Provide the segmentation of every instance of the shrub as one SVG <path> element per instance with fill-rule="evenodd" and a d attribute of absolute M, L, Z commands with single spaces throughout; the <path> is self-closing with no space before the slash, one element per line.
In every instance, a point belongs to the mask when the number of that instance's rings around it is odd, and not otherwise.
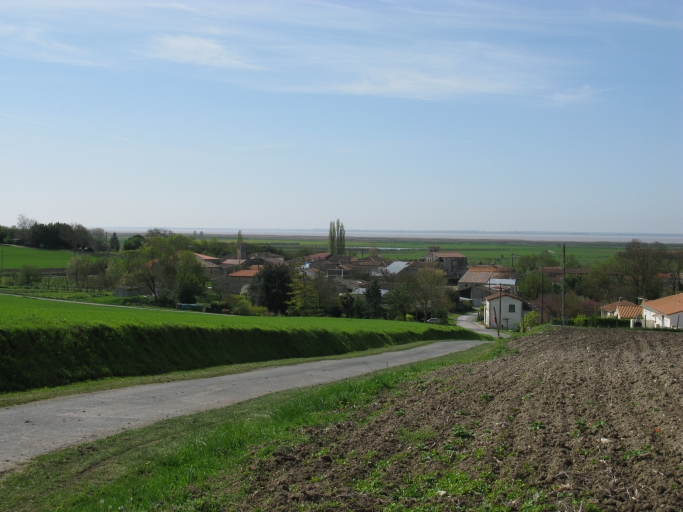
<path fill-rule="evenodd" d="M 536 326 L 540 325 L 540 315 L 534 311 L 525 315 L 520 326 L 520 332 L 526 332 Z"/>
<path fill-rule="evenodd" d="M 414 321 L 414 316 L 410 314 L 406 314 L 405 316 L 405 320 L 409 322 L 410 322 Z"/>

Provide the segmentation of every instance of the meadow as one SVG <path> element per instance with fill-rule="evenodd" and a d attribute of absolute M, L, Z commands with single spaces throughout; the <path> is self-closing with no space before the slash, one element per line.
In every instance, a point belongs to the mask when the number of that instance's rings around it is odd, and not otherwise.
<path fill-rule="evenodd" d="M 75 253 L 65 250 L 54 250 L 40 249 L 9 245 L 0 245 L 2 265 L 2 269 L 18 269 L 25 265 L 35 266 L 41 268 L 65 268 Z"/>
<path fill-rule="evenodd" d="M 373 348 L 388 347 L 419 341 L 453 339 L 489 339 L 475 333 L 456 327 L 394 321 L 303 317 L 243 317 L 163 310 L 88 305 L 0 295 L 0 391 L 7 392 L 66 385 L 71 383 L 113 377 L 152 375 L 243 363 L 336 355 Z"/>

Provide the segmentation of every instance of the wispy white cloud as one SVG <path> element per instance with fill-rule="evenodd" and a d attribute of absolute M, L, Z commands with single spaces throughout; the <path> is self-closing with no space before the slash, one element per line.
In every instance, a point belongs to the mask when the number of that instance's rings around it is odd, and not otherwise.
<path fill-rule="evenodd" d="M 236 51 L 229 49 L 217 41 L 200 37 L 195 37 L 184 35 L 164 35 L 153 39 L 149 55 L 156 58 L 177 62 L 224 68 L 255 69 L 258 67 L 244 61 Z"/>
<path fill-rule="evenodd" d="M 567 89 L 562 91 L 558 91 L 550 95 L 549 98 L 554 102 L 561 105 L 588 101 L 596 99 L 600 95 L 610 91 L 615 90 L 615 88 L 605 88 L 599 89 L 586 84 L 581 87 L 572 89 Z"/>
<path fill-rule="evenodd" d="M 45 29 L 13 25 L 0 25 L 0 54 L 8 56 L 51 62 L 82 66 L 95 66 L 104 64 L 103 60 L 95 56 L 88 50 L 58 40 Z"/>

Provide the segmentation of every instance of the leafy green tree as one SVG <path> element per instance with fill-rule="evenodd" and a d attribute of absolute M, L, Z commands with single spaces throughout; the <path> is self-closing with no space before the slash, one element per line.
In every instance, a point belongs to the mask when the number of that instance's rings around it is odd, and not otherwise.
<path fill-rule="evenodd" d="M 445 273 L 442 270 L 430 268 L 421 268 L 407 283 L 414 298 L 415 307 L 423 313 L 425 321 L 429 316 L 429 312 L 435 312 L 446 309 L 444 305 L 446 299 L 445 295 L 446 281 Z"/>
<path fill-rule="evenodd" d="M 521 296 L 527 300 L 536 300 L 542 293 L 546 294 L 554 293 L 553 282 L 546 274 L 539 272 L 531 272 L 526 275 L 519 285 L 519 291 Z"/>
<path fill-rule="evenodd" d="M 237 243 L 241 243 L 244 242 L 243 236 L 241 230 L 238 230 L 237 239 Z"/>
<path fill-rule="evenodd" d="M 203 295 L 206 290 L 206 276 L 203 267 L 192 252 L 184 251 L 180 255 L 177 265 L 176 273 L 175 297 L 179 303 L 195 304 L 197 297 Z"/>
<path fill-rule="evenodd" d="M 292 277 L 292 292 L 290 300 L 287 303 L 289 313 L 298 316 L 307 316 L 315 314 L 317 310 L 317 301 L 316 292 L 314 287 L 312 278 L 308 277 L 303 268 L 298 268 L 294 270 Z"/>
<path fill-rule="evenodd" d="M 664 268 L 668 277 L 667 282 L 668 280 L 669 293 L 674 294 L 683 291 L 683 280 L 681 279 L 683 276 L 683 249 L 672 251 L 669 252 L 664 262 Z"/>
<path fill-rule="evenodd" d="M 37 267 L 29 265 L 23 265 L 18 274 L 18 284 L 22 286 L 26 286 L 28 288 L 34 286 L 38 284 L 42 281 L 42 274 L 41 270 Z"/>
<path fill-rule="evenodd" d="M 340 255 L 344 255 L 346 251 L 346 246 L 345 231 L 344 224 L 340 222 L 337 218 L 336 231 L 336 253 Z"/>
<path fill-rule="evenodd" d="M 92 262 L 90 258 L 81 254 L 77 254 L 71 258 L 67 265 L 66 274 L 69 281 L 78 289 L 86 288 L 88 276 L 89 276 L 91 272 Z"/>
<path fill-rule="evenodd" d="M 120 248 L 120 243 L 117 235 L 115 231 L 111 237 L 109 243 L 111 250 L 115 252 L 119 252 Z"/>
<path fill-rule="evenodd" d="M 134 235 L 125 240 L 123 244 L 123 250 L 126 251 L 137 250 L 141 248 L 145 240 L 145 236 L 139 235 Z"/>
<path fill-rule="evenodd" d="M 366 289 L 364 296 L 372 317 L 375 318 L 381 317 L 383 312 L 382 301 L 382 296 L 379 282 L 377 278 L 374 278 Z"/>
<path fill-rule="evenodd" d="M 285 265 L 278 265 L 266 264 L 261 271 L 256 274 L 250 286 L 250 296 L 256 305 L 266 307 L 270 311 L 280 313 L 284 313 L 287 309 L 288 302 L 292 291 L 292 279 L 289 267 Z"/>
<path fill-rule="evenodd" d="M 401 320 L 405 319 L 408 312 L 412 310 L 412 306 L 414 299 L 408 287 L 405 283 L 400 283 L 387 293 L 386 297 L 386 301 L 389 307 L 390 318 L 395 318 L 400 317 Z"/>
<path fill-rule="evenodd" d="M 332 254 L 336 254 L 336 244 L 337 238 L 334 220 L 330 222 L 328 237 L 328 252 Z"/>
<path fill-rule="evenodd" d="M 176 271 L 178 256 L 176 251 L 167 238 L 159 237 L 154 237 L 147 240 L 145 245 L 137 251 L 137 267 L 135 273 L 139 282 L 143 285 L 156 302 L 160 296 L 168 297 L 175 287 Z"/>
<path fill-rule="evenodd" d="M 349 293 L 345 293 L 340 295 L 338 299 L 339 304 L 342 310 L 347 318 L 351 318 L 353 314 L 354 304 L 355 301 L 353 296 Z"/>

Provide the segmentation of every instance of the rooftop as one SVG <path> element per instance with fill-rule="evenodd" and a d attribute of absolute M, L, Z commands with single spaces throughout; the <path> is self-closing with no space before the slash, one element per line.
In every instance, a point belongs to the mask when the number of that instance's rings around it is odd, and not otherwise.
<path fill-rule="evenodd" d="M 251 269 L 247 270 L 240 270 L 232 273 L 227 276 L 229 277 L 253 277 L 261 270 L 259 269 Z"/>
<path fill-rule="evenodd" d="M 675 295 L 670 296 L 655 300 L 647 301 L 643 301 L 642 307 L 652 310 L 662 314 L 669 315 L 683 312 L 683 292 Z"/>
<path fill-rule="evenodd" d="M 600 309 L 610 313 L 614 313 L 619 305 L 628 305 L 635 306 L 637 305 L 633 303 L 628 301 L 622 301 L 624 300 L 605 305 L 600 307 Z"/>
<path fill-rule="evenodd" d="M 617 313 L 620 318 L 625 319 L 638 318 L 642 316 L 642 307 L 637 305 L 623 304 L 617 305 Z"/>

